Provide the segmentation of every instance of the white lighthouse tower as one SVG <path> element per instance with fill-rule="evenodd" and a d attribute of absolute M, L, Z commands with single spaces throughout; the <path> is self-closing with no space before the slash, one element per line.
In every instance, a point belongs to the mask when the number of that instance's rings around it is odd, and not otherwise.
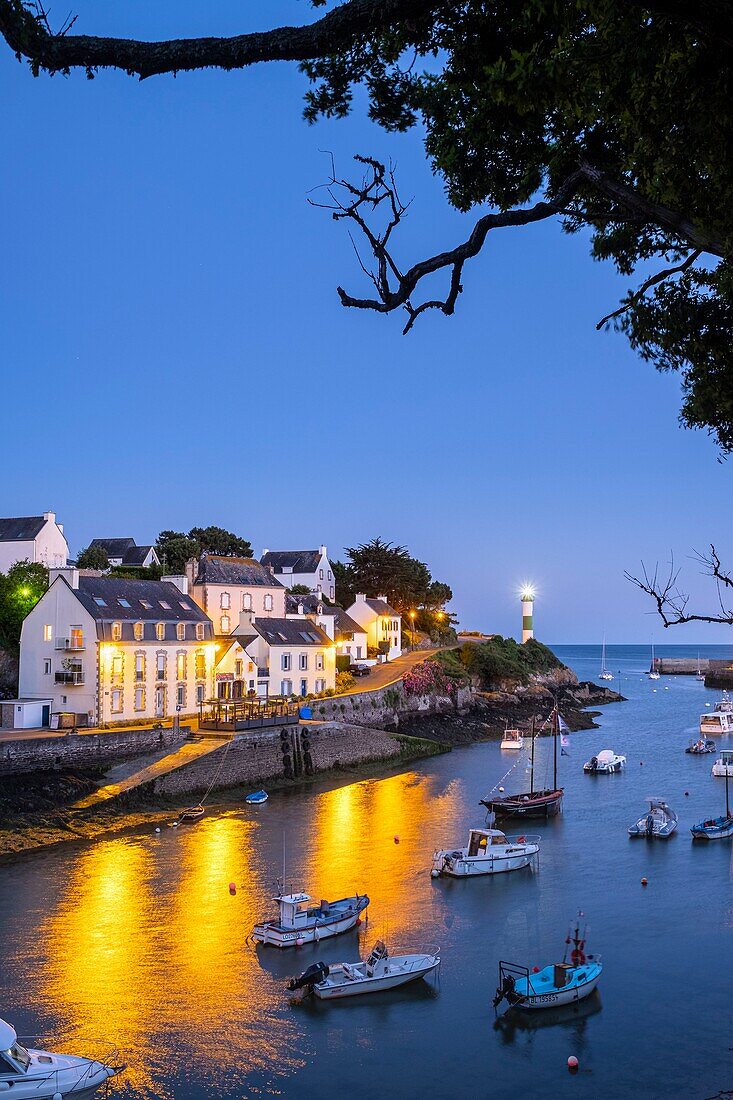
<path fill-rule="evenodd" d="M 522 611 L 522 643 L 526 642 L 534 637 L 533 622 L 533 611 L 535 594 L 533 589 L 529 586 L 525 586 L 522 590 L 520 595 Z"/>

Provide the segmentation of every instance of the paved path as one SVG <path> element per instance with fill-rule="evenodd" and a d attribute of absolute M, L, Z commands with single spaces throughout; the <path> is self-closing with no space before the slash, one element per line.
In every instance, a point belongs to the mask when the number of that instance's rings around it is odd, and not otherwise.
<path fill-rule="evenodd" d="M 80 810 L 89 808 L 110 800 L 125 792 L 173 771 L 220 748 L 228 738 L 218 739 L 209 738 L 201 741 L 189 741 L 171 751 L 166 751 L 147 758 L 151 762 L 140 769 L 140 759 L 133 762 L 124 762 L 111 768 L 105 776 L 110 782 L 71 806 L 70 810 Z"/>
<path fill-rule="evenodd" d="M 383 688 L 399 681 L 406 672 L 417 664 L 440 651 L 439 649 L 426 649 L 403 653 L 399 658 L 384 664 L 373 666 L 369 676 L 355 678 L 357 685 L 353 688 L 334 697 L 339 699 L 344 696 L 358 694 Z"/>

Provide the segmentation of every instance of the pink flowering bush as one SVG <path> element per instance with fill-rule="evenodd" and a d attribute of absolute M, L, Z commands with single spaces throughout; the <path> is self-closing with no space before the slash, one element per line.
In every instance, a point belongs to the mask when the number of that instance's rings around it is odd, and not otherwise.
<path fill-rule="evenodd" d="M 436 660 L 426 660 L 416 665 L 403 676 L 403 687 L 406 695 L 436 695 L 454 697 L 459 685 L 458 681 L 448 677 Z"/>

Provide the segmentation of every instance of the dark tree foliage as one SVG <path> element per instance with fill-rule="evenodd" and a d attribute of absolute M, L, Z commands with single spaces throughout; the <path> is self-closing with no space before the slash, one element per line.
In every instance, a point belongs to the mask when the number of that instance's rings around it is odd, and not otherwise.
<path fill-rule="evenodd" d="M 48 588 L 48 570 L 43 564 L 21 561 L 12 565 L 6 574 L 0 573 L 0 648 L 14 656 L 18 656 L 22 622 Z"/>
<path fill-rule="evenodd" d="M 95 37 L 68 23 L 52 29 L 40 1 L 0 0 L 0 32 L 18 57 L 27 59 L 34 73 L 85 70 L 90 77 L 106 66 L 144 77 L 214 66 L 229 70 L 272 60 L 298 61 L 313 84 L 306 98 L 306 118 L 348 115 L 358 86 L 366 90 L 370 117 L 392 132 L 419 126 L 432 167 L 443 181 L 448 202 L 465 213 L 487 204 L 494 209 L 472 222 L 461 243 L 409 264 L 394 253 L 394 241 L 405 210 L 392 175 L 373 158 L 362 158 L 363 180 L 331 180 L 326 206 L 362 235 L 371 263 L 362 262 L 372 296 L 360 297 L 339 288 L 343 305 L 382 312 L 407 311 L 407 330 L 426 309 L 454 312 L 466 271 L 493 231 L 558 217 L 567 233 L 588 232 L 592 257 L 610 262 L 633 282 L 625 299 L 598 323 L 624 331 L 641 356 L 663 371 L 678 371 L 683 387 L 682 422 L 711 432 L 725 453 L 733 449 L 733 292 L 731 271 L 733 82 L 733 6 L 726 0 L 359 0 L 311 0 L 326 12 L 309 24 L 228 38 L 178 39 L 162 43 Z"/>
<path fill-rule="evenodd" d="M 386 595 L 390 603 L 401 613 L 424 607 L 436 610 L 453 597 L 448 585 L 433 581 L 427 565 L 412 557 L 405 547 L 392 544 L 377 537 L 368 543 L 346 550 L 347 563 L 333 562 L 337 599 L 347 608 L 359 591 L 370 597 Z"/>
<path fill-rule="evenodd" d="M 156 550 L 167 574 L 174 575 L 183 573 L 187 562 L 205 552 L 225 556 L 239 556 L 248 558 L 252 556 L 252 547 L 249 541 L 219 526 L 193 527 L 187 534 L 168 530 L 160 532 L 156 545 Z"/>
<path fill-rule="evenodd" d="M 78 567 L 82 569 L 107 570 L 109 567 L 109 561 L 107 553 L 101 545 L 89 545 L 78 554 L 77 561 Z"/>

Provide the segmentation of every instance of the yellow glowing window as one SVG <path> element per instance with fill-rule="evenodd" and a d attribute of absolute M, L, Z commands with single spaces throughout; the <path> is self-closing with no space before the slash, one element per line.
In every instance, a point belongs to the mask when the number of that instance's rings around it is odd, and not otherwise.
<path fill-rule="evenodd" d="M 44 641 L 51 641 L 53 638 L 53 630 L 52 625 L 46 624 L 43 628 L 43 637 Z"/>

